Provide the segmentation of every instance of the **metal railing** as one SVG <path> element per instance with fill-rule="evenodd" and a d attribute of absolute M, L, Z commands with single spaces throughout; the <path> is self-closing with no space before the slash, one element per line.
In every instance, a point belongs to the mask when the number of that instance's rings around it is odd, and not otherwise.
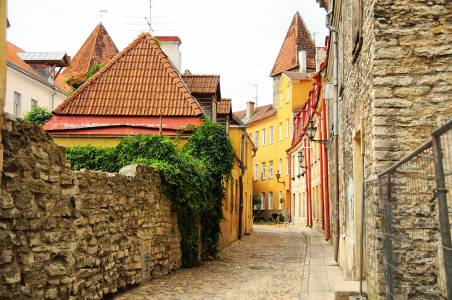
<path fill-rule="evenodd" d="M 393 165 L 378 176 L 380 197 L 382 201 L 384 221 L 384 259 L 386 291 L 387 299 L 452 299 L 452 253 L 450 224 L 452 203 L 452 147 L 452 119 L 432 133 L 432 138 L 406 157 Z"/>

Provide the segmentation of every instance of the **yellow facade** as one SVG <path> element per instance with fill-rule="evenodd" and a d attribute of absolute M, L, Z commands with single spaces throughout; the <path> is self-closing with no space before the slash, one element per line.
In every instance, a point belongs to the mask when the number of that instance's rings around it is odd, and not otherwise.
<path fill-rule="evenodd" d="M 85 146 L 89 145 L 99 147 L 116 147 L 121 141 L 122 137 L 85 137 L 71 136 L 63 137 L 53 136 L 52 138 L 55 143 L 61 146 L 68 147 Z M 182 147 L 188 141 L 188 137 L 180 137 L 178 138 L 174 138 L 178 146 Z"/>
<path fill-rule="evenodd" d="M 290 215 L 291 203 L 289 169 L 290 163 L 286 151 L 291 145 L 293 133 L 293 113 L 298 111 L 307 100 L 314 81 L 308 80 L 292 80 L 283 73 L 275 89 L 273 106 L 277 111 L 275 115 L 252 123 L 247 126 L 247 131 L 252 138 L 256 147 L 258 148 L 257 153 L 253 160 L 253 191 L 258 194 L 261 203 L 253 208 L 258 211 L 258 214 L 268 218 L 275 213 L 282 213 L 287 220 Z M 278 181 L 276 177 L 277 172 L 281 175 Z"/>
<path fill-rule="evenodd" d="M 227 188 L 225 198 L 223 204 L 223 219 L 221 223 L 221 234 L 220 247 L 223 248 L 245 234 L 251 233 L 252 229 L 253 214 L 252 199 L 253 180 L 252 175 L 253 147 L 253 143 L 244 130 L 238 126 L 230 125 L 228 134 L 231 140 L 235 156 L 233 169 L 231 173 L 231 178 L 227 183 Z M 240 229 L 240 207 L 241 199 L 243 204 L 242 209 L 242 220 Z M 242 171 L 242 162 L 243 164 L 243 174 Z M 239 191 L 242 191 L 241 196 Z"/>

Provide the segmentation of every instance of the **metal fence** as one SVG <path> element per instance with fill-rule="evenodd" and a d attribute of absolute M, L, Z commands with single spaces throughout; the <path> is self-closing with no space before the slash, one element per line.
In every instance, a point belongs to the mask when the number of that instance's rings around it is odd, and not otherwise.
<path fill-rule="evenodd" d="M 432 134 L 432 138 L 409 155 L 389 168 L 379 175 L 379 192 L 384 212 L 384 258 L 386 291 L 387 299 L 452 299 L 452 255 L 450 226 L 452 202 L 452 135 L 452 119 Z"/>

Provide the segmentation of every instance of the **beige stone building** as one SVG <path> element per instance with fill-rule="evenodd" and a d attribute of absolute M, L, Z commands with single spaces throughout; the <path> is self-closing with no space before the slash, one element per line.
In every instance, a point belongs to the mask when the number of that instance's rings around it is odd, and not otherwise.
<path fill-rule="evenodd" d="M 383 251 L 383 215 L 376 182 L 377 174 L 412 151 L 429 137 L 433 129 L 452 117 L 452 22 L 452 6 L 450 1 L 356 0 L 317 0 L 327 10 L 327 22 L 331 32 L 326 78 L 334 92 L 330 100 L 332 109 L 328 114 L 334 141 L 329 149 L 330 165 L 330 203 L 332 218 L 332 236 L 338 262 L 348 279 L 358 279 L 360 261 L 359 248 L 361 231 L 362 193 L 361 187 L 365 181 L 366 193 L 364 266 L 370 299 L 386 299 L 385 290 Z M 438 273 L 407 273 L 434 299 L 442 299 L 437 278 Z M 422 259 L 435 263 L 437 259 L 433 251 L 431 255 Z"/>

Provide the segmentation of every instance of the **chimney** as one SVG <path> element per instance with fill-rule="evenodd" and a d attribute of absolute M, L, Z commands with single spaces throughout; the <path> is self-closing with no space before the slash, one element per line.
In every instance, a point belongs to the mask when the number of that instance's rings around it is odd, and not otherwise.
<path fill-rule="evenodd" d="M 255 111 L 255 102 L 251 101 L 249 101 L 245 104 L 247 104 L 246 109 L 246 119 L 249 120 L 254 113 Z"/>
<path fill-rule="evenodd" d="M 302 50 L 298 52 L 299 66 L 299 72 L 304 73 L 306 73 L 307 69 L 307 58 L 306 51 L 304 50 Z"/>
<path fill-rule="evenodd" d="M 180 74 L 181 70 L 181 53 L 180 49 L 181 41 L 179 37 L 175 36 L 156 36 L 155 38 L 159 41 L 160 45 L 160 46 L 163 51 L 168 57 L 173 65 L 177 70 Z"/>
<path fill-rule="evenodd" d="M 318 72 L 322 63 L 325 62 L 326 56 L 326 48 L 324 47 L 317 47 L 316 56 L 316 71 Z"/>

